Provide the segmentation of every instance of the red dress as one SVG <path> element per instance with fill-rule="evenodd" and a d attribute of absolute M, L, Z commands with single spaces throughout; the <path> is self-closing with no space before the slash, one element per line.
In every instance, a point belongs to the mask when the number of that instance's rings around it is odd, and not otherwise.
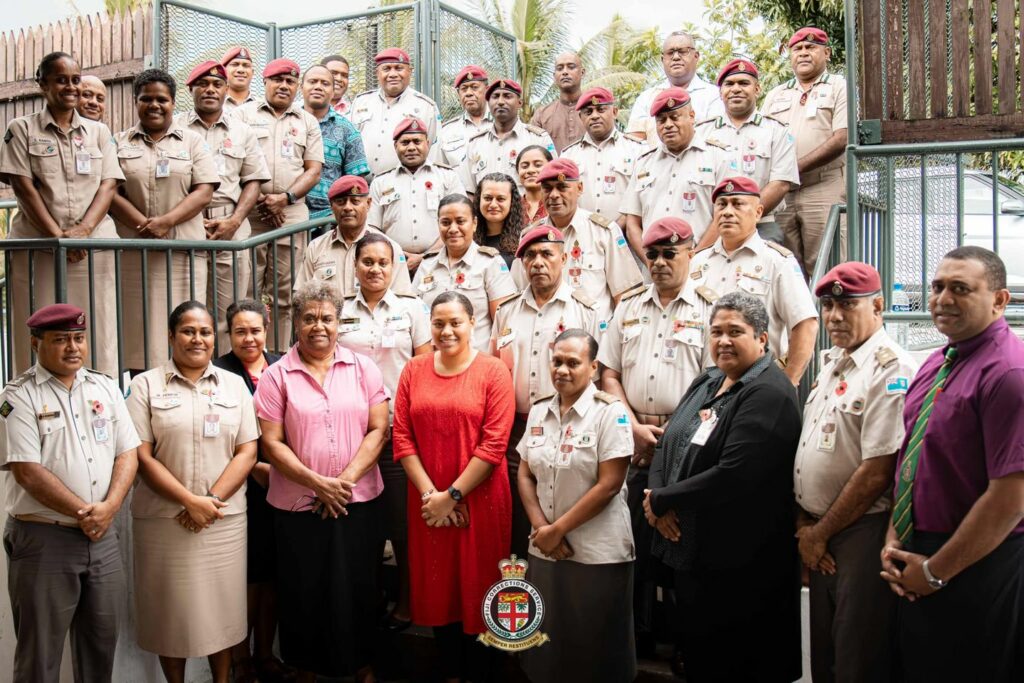
<path fill-rule="evenodd" d="M 504 459 L 515 410 L 513 385 L 507 367 L 498 359 L 480 352 L 464 372 L 447 378 L 434 371 L 434 353 L 412 358 L 401 374 L 395 402 L 393 440 L 395 460 L 418 454 L 429 477 L 440 491 L 452 484 L 474 455 L 496 466 L 487 480 L 465 496 L 470 526 L 429 528 L 421 517 L 420 495 L 410 481 L 408 492 L 408 534 L 412 621 L 423 626 L 438 626 L 462 621 L 465 633 L 482 633 L 485 629 L 482 618 L 482 601 L 489 587 L 501 577 L 497 562 L 509 556 L 511 528 L 511 491 Z"/>

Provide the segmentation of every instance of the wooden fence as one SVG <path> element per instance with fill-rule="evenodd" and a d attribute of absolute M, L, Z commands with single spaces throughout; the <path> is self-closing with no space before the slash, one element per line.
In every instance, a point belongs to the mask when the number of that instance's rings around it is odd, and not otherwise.
<path fill-rule="evenodd" d="M 881 121 L 882 143 L 893 143 L 986 139 L 994 137 L 1024 137 L 1024 95 L 1020 86 L 1024 77 L 1024 23 L 1018 27 L 1021 0 L 858 0 L 858 46 L 861 119 Z"/>

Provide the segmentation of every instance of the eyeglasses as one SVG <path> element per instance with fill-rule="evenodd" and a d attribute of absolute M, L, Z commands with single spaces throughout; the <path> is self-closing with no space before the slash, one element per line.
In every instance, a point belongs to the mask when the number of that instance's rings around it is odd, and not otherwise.
<path fill-rule="evenodd" d="M 650 249 L 646 250 L 645 254 L 647 261 L 655 261 L 660 257 L 667 261 L 670 261 L 675 259 L 679 252 L 675 249 L 671 248 L 667 248 L 662 250 L 654 249 Z"/>
<path fill-rule="evenodd" d="M 692 47 L 686 48 L 677 48 L 666 50 L 661 55 L 666 58 L 681 57 L 687 57 L 696 52 L 696 49 Z"/>

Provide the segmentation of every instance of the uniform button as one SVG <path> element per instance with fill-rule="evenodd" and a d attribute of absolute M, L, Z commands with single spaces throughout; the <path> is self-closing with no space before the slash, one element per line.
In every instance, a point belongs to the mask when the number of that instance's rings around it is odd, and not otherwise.
<path fill-rule="evenodd" d="M 653 397 L 649 397 L 648 400 L 649 402 L 653 402 Z"/>
<path fill-rule="evenodd" d="M 663 335 L 660 332 L 657 336 L 657 338 L 662 338 Z"/>
<path fill-rule="evenodd" d="M 97 481 L 93 480 L 92 483 L 92 485 L 96 485 L 97 483 Z"/>
<path fill-rule="evenodd" d="M 90 462 L 90 464 L 93 460 L 92 458 L 88 458 L 88 462 Z"/>
<path fill-rule="evenodd" d="M 537 355 L 538 353 L 535 349 L 533 352 L 533 355 Z"/>
<path fill-rule="evenodd" d="M 81 436 L 81 438 L 80 436 L 81 440 L 85 440 L 85 436 Z"/>
<path fill-rule="evenodd" d="M 798 474 L 800 473 L 800 469 L 798 467 L 796 471 L 797 473 Z"/>
<path fill-rule="evenodd" d="M 531 377 L 535 377 L 536 376 L 536 372 L 531 372 Z"/>
<path fill-rule="evenodd" d="M 656 376 L 652 375 L 650 377 L 651 380 L 654 380 Z"/>
<path fill-rule="evenodd" d="M 731 258 L 727 258 L 726 261 L 727 263 L 731 263 Z"/>
<path fill-rule="evenodd" d="M 723 277 L 721 279 L 722 282 L 725 282 L 727 278 Z"/>
<path fill-rule="evenodd" d="M 656 354 L 655 352 L 654 357 L 657 358 L 659 354 L 657 352 Z"/>
<path fill-rule="evenodd" d="M 538 330 L 536 333 L 535 331 L 535 337 L 539 337 L 540 333 Z"/>

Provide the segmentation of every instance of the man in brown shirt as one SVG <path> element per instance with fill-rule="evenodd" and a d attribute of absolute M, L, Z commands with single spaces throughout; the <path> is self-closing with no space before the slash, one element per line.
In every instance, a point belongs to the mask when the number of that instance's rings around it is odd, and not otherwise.
<path fill-rule="evenodd" d="M 567 52 L 556 57 L 554 68 L 554 81 L 559 90 L 559 99 L 536 110 L 531 120 L 531 124 L 542 128 L 549 133 L 559 154 L 568 146 L 581 138 L 585 131 L 575 107 L 581 95 L 581 86 L 585 70 L 582 65 L 582 61 L 577 53 Z"/>

